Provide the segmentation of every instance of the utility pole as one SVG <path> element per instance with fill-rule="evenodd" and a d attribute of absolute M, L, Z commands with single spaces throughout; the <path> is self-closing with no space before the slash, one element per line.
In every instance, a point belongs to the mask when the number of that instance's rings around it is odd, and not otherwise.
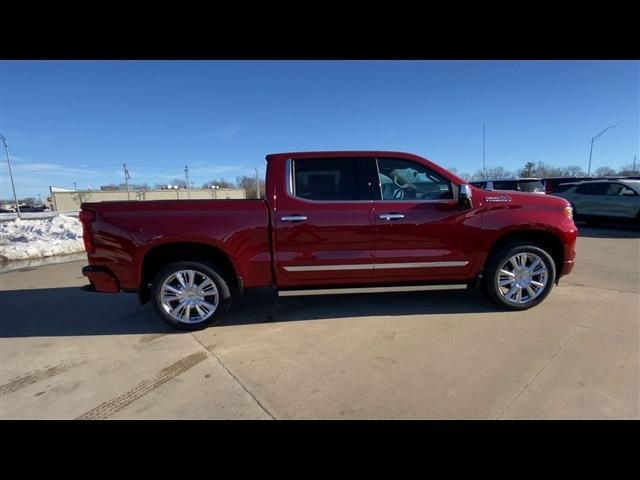
<path fill-rule="evenodd" d="M 591 138 L 591 144 L 589 160 L 587 176 L 591 175 L 590 174 L 592 156 L 593 148 L 593 143 L 608 130 L 617 126 L 615 125 L 608 127 L 595 136 Z"/>
<path fill-rule="evenodd" d="M 10 162 L 10 158 L 6 139 L 4 135 L 0 134 L 0 140 L 3 144 L 5 149 L 9 171 L 12 187 L 16 209 L 17 214 L 18 218 L 21 218 L 19 206 L 16 194 L 15 189 Z"/>
<path fill-rule="evenodd" d="M 188 166 L 185 166 L 184 173 L 185 171 L 186 186 L 188 198 L 190 199 L 190 195 L 189 188 L 190 184 L 189 179 Z"/>
<path fill-rule="evenodd" d="M 636 170 L 636 161 L 637 157 L 635 154 L 634 156 L 633 169 L 634 173 Z"/>
<path fill-rule="evenodd" d="M 128 200 L 130 200 L 130 192 L 128 180 L 130 179 L 130 176 L 127 167 L 126 163 L 123 163 L 124 172 L 125 182 L 127 193 Z"/>
<path fill-rule="evenodd" d="M 486 167 L 485 148 L 485 124 L 483 121 L 483 173 L 486 181 Z"/>
<path fill-rule="evenodd" d="M 256 176 L 256 185 L 257 195 L 257 199 L 260 199 L 260 187 L 258 173 L 258 168 L 255 168 Z"/>
<path fill-rule="evenodd" d="M 74 182 L 74 190 L 78 191 L 77 190 L 77 182 Z"/>

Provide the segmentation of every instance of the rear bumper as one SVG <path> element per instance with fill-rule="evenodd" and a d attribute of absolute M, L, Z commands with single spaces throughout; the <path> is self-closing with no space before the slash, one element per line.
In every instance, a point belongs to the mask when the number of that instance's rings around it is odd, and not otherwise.
<path fill-rule="evenodd" d="M 88 278 L 91 285 L 85 290 L 106 293 L 117 293 L 121 290 L 117 279 L 111 272 L 104 268 L 91 266 L 84 266 L 81 273 Z"/>

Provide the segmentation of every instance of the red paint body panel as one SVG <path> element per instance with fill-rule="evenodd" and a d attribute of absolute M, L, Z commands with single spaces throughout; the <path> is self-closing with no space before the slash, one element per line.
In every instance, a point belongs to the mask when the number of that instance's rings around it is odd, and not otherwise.
<path fill-rule="evenodd" d="M 263 286 L 271 283 L 271 261 L 268 232 L 268 211 L 265 203 L 260 200 L 172 200 L 144 202 L 140 201 L 91 203 L 83 204 L 83 208 L 96 210 L 96 221 L 89 224 L 94 238 L 95 252 L 88 255 L 91 266 L 106 266 L 116 275 L 123 289 L 136 289 L 140 287 L 142 263 L 146 254 L 154 247 L 165 244 L 181 242 L 200 243 L 214 247 L 226 254 L 246 287 Z"/>
<path fill-rule="evenodd" d="M 461 210 L 456 200 L 431 202 L 411 201 L 398 202 L 390 201 L 375 201 L 373 205 L 374 211 L 376 264 L 415 262 L 468 262 L 467 266 L 384 269 L 376 270 L 374 276 L 378 281 L 388 278 L 398 278 L 419 281 L 436 277 L 440 280 L 466 280 L 469 276 L 469 270 L 477 254 L 480 243 L 481 221 L 479 209 Z M 404 219 L 390 221 L 381 219 L 379 215 L 389 213 L 398 213 L 404 215 Z"/>
<path fill-rule="evenodd" d="M 95 289 L 97 291 L 105 293 L 117 293 L 121 290 L 117 280 L 113 274 L 105 270 L 93 270 L 89 269 L 83 269 L 83 275 L 87 277 L 90 281 L 90 283 Z"/>
<path fill-rule="evenodd" d="M 180 242 L 200 243 L 214 247 L 227 256 L 246 288 L 267 286 L 288 287 L 305 287 L 358 284 L 395 284 L 438 281 L 470 281 L 480 273 L 493 246 L 503 235 L 520 231 L 541 231 L 552 234 L 561 241 L 564 249 L 564 264 L 558 267 L 558 275 L 567 275 L 574 266 L 577 229 L 563 211 L 568 202 L 558 197 L 512 192 L 490 192 L 471 187 L 473 209 L 462 209 L 456 200 L 420 201 L 310 201 L 294 197 L 286 186 L 286 162 L 290 159 L 345 157 L 400 158 L 423 164 L 458 186 L 467 183 L 436 164 L 415 155 L 400 152 L 351 151 L 347 152 L 303 152 L 267 155 L 266 200 L 197 200 L 109 202 L 82 204 L 83 210 L 90 209 L 96 211 L 96 220 L 84 226 L 92 238 L 95 251 L 87 255 L 92 266 L 108 268 L 115 276 L 121 288 L 134 290 L 141 287 L 142 266 L 146 254 L 156 246 Z M 465 265 L 420 268 L 376 268 L 380 265 L 412 262 L 454 262 Z M 292 271 L 291 267 L 315 267 L 348 265 L 347 269 Z M 391 212 L 401 213 L 405 216 L 402 220 L 382 221 L 378 215 Z M 283 222 L 282 216 L 303 215 L 309 219 L 302 222 Z M 501 201 L 499 197 L 508 197 L 509 201 Z"/>

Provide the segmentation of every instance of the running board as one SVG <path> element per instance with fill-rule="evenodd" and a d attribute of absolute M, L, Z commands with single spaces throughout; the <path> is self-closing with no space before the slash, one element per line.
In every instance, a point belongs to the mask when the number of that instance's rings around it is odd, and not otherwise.
<path fill-rule="evenodd" d="M 322 289 L 296 290 L 286 290 L 277 292 L 279 297 L 301 296 L 322 295 L 352 294 L 365 293 L 380 293 L 403 292 L 426 291 L 451 290 L 459 290 L 467 288 L 467 284 L 444 284 L 440 285 L 431 285 L 376 287 L 346 288 Z"/>

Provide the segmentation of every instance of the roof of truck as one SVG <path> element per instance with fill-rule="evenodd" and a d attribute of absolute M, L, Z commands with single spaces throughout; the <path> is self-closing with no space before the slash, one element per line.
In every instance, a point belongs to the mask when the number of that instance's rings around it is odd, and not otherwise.
<path fill-rule="evenodd" d="M 310 151 L 286 152 L 267 154 L 266 159 L 277 157 L 347 157 L 374 156 L 378 157 L 385 156 L 392 156 L 415 157 L 422 158 L 417 155 L 408 152 L 392 151 L 370 150 L 344 150 L 342 151 Z"/>

